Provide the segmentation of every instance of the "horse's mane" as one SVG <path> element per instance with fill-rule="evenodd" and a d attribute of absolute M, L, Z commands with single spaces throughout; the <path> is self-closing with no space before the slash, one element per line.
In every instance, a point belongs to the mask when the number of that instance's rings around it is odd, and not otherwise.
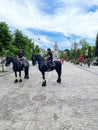
<path fill-rule="evenodd" d="M 12 56 L 8 56 L 5 58 L 10 58 L 14 60 L 18 60 L 17 57 Z"/>
<path fill-rule="evenodd" d="M 44 57 L 43 57 L 39 54 L 33 54 L 38 58 L 44 60 L 45 60 Z"/>

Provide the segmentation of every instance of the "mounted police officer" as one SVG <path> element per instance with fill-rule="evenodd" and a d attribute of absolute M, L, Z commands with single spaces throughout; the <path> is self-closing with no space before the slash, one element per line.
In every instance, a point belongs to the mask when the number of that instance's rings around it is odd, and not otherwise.
<path fill-rule="evenodd" d="M 23 51 L 24 50 L 20 49 L 18 55 L 18 59 L 20 62 L 23 69 L 24 66 L 24 61 L 25 57 L 24 56 Z"/>
<path fill-rule="evenodd" d="M 47 66 L 49 68 L 50 70 L 53 65 L 53 55 L 50 48 L 48 48 L 47 51 L 47 58 L 46 56 Z"/>
<path fill-rule="evenodd" d="M 23 51 L 24 50 L 20 49 L 18 54 L 18 58 L 20 61 L 24 60 L 24 56 Z"/>

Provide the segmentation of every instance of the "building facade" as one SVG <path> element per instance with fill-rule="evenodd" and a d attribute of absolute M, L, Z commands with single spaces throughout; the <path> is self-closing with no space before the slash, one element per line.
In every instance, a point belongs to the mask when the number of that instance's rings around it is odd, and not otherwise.
<path fill-rule="evenodd" d="M 58 46 L 56 41 L 54 46 L 53 57 L 55 58 L 59 58 L 59 51 Z"/>

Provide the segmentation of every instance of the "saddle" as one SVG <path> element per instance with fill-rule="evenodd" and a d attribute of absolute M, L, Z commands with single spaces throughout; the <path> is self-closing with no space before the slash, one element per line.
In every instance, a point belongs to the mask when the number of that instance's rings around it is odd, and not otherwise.
<path fill-rule="evenodd" d="M 46 61 L 45 64 L 47 66 L 47 70 L 50 71 L 53 69 L 54 69 L 55 65 L 55 62 L 53 61 Z"/>
<path fill-rule="evenodd" d="M 55 62 L 54 61 L 49 64 L 51 66 L 49 67 L 54 67 L 55 66 Z"/>
<path fill-rule="evenodd" d="M 21 67 L 22 69 L 26 67 L 27 65 L 26 61 L 25 60 L 21 60 L 20 63 L 21 63 Z"/>

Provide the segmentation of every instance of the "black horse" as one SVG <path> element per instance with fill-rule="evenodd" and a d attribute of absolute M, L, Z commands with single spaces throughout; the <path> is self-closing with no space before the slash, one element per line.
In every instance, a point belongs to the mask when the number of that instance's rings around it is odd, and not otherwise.
<path fill-rule="evenodd" d="M 22 82 L 21 75 L 21 71 L 24 70 L 25 74 L 24 78 L 27 79 L 29 79 L 29 62 L 25 60 L 21 61 L 20 61 L 16 58 L 15 57 L 7 56 L 5 60 L 5 66 L 9 66 L 11 62 L 13 65 L 13 70 L 15 74 L 16 79 L 15 80 L 14 82 L 17 83 L 18 81 L 17 72 L 19 72 L 19 82 Z"/>
<path fill-rule="evenodd" d="M 48 67 L 46 62 L 44 58 L 37 54 L 33 54 L 31 58 L 33 66 L 36 64 L 36 60 L 37 61 L 39 66 L 38 66 L 40 71 L 41 71 L 43 79 L 42 86 L 46 86 L 45 73 L 46 72 L 48 72 Z M 58 77 L 57 82 L 60 83 L 61 83 L 61 77 L 62 65 L 60 61 L 53 61 L 54 63 L 54 65 L 51 65 L 50 71 L 56 70 L 56 71 L 58 75 Z"/>

